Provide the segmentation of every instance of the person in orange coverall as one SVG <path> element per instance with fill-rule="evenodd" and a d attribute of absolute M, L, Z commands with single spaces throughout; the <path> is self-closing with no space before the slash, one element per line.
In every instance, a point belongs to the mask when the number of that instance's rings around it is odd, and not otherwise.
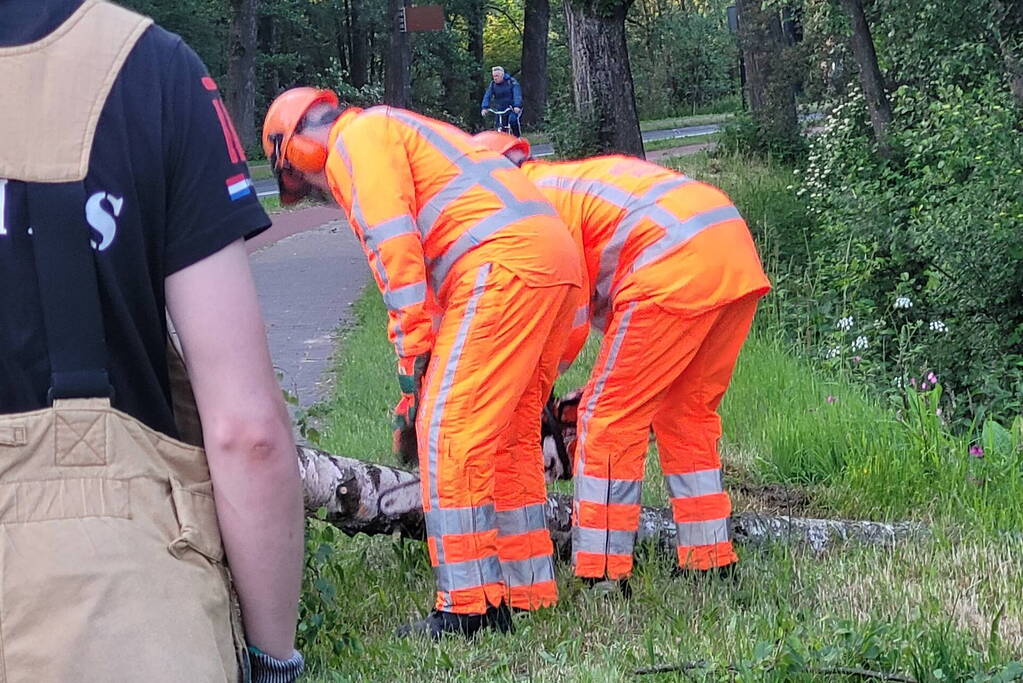
<path fill-rule="evenodd" d="M 585 340 L 587 317 L 604 335 L 599 355 L 579 404 L 574 472 L 573 559 L 577 577 L 622 580 L 631 575 L 649 430 L 653 429 L 677 527 L 677 555 L 680 570 L 728 572 L 737 559 L 729 537 L 730 500 L 723 487 L 717 444 L 722 432 L 717 410 L 752 322 L 757 302 L 770 288 L 749 230 L 729 198 L 717 189 L 651 163 L 624 156 L 603 156 L 572 162 L 551 163 L 529 160 L 528 142 L 494 131 L 476 136 L 479 141 L 517 163 L 554 206 L 582 246 L 590 296 L 590 311 L 578 311 L 567 360 L 573 358 Z"/>
<path fill-rule="evenodd" d="M 551 541 L 544 519 L 546 495 L 539 441 L 541 411 L 556 375 L 583 278 L 577 246 L 550 204 L 514 165 L 455 127 L 394 107 L 342 108 L 332 92 L 300 87 L 281 94 L 269 108 L 263 131 L 263 146 L 278 176 L 282 203 L 292 203 L 314 188 L 329 192 L 346 211 L 389 311 L 388 333 L 397 353 L 403 399 L 396 410 L 400 423 L 415 421 L 429 552 L 437 583 L 436 607 L 426 618 L 398 631 L 402 634 L 421 633 L 436 637 L 452 631 L 470 636 L 481 628 L 511 629 L 510 610 L 549 606 L 557 600 Z"/>

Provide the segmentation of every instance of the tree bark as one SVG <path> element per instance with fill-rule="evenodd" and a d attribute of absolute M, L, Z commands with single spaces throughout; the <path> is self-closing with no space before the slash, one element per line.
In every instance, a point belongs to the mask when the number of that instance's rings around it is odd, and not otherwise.
<path fill-rule="evenodd" d="M 739 27 L 739 42 L 742 50 L 746 76 L 746 95 L 751 113 L 760 131 L 769 141 L 784 143 L 795 142 L 799 135 L 795 98 L 794 78 L 787 67 L 783 34 L 777 9 L 764 9 L 760 0 L 737 0 Z"/>
<path fill-rule="evenodd" d="M 1023 109 L 1023 4 L 1018 0 L 992 0 L 992 7 L 995 13 L 997 34 L 999 44 L 1011 92 L 1019 107 Z"/>
<path fill-rule="evenodd" d="M 298 455 L 307 512 L 311 517 L 323 508 L 326 513 L 324 520 L 349 535 L 364 533 L 369 535 L 398 533 L 403 537 L 422 540 L 425 534 L 418 476 L 413 473 L 396 468 L 333 455 L 314 448 L 299 446 Z M 875 545 L 892 545 L 920 537 L 927 531 L 921 524 L 906 522 L 890 524 L 862 521 L 848 521 L 764 515 L 748 512 L 731 516 L 732 539 L 738 543 L 782 542 L 803 545 L 815 552 L 823 552 L 837 543 L 852 542 Z M 652 541 L 670 557 L 676 553 L 675 528 L 670 509 L 643 506 L 641 514 L 638 541 Z M 548 498 L 546 512 L 548 527 L 561 557 L 570 557 L 572 499 L 566 494 L 551 494 Z"/>
<path fill-rule="evenodd" d="M 548 85 L 548 77 L 547 60 L 550 12 L 549 0 L 526 0 L 524 10 L 524 22 L 520 80 L 523 92 L 523 104 L 522 123 L 528 126 L 535 126 L 542 122 L 547 105 Z"/>
<path fill-rule="evenodd" d="M 892 120 L 891 108 L 880 69 L 869 25 L 866 18 L 861 0 L 841 0 L 842 6 L 849 18 L 852 29 L 852 43 L 853 53 L 858 65 L 861 87 L 864 95 L 876 141 L 884 156 L 888 155 L 887 130 Z"/>
<path fill-rule="evenodd" d="M 586 119 L 592 119 L 596 128 L 596 138 L 601 151 L 622 153 L 645 158 L 636 107 L 634 87 L 628 55 L 625 27 L 625 18 L 632 0 L 566 0 L 564 4 L 573 77 L 573 91 L 577 112 Z"/>
<path fill-rule="evenodd" d="M 232 13 L 229 37 L 228 87 L 225 104 L 238 132 L 243 146 L 247 149 L 251 149 L 257 144 L 259 137 L 256 130 L 255 115 L 255 71 L 257 51 L 257 34 L 258 0 L 231 0 Z"/>
<path fill-rule="evenodd" d="M 411 56 L 409 38 L 409 34 L 400 30 L 399 23 L 399 15 L 402 7 L 410 4 L 408 0 L 388 0 L 388 18 L 390 23 L 389 42 L 389 47 L 386 58 L 384 100 L 386 104 L 401 108 L 409 108 L 411 95 Z"/>

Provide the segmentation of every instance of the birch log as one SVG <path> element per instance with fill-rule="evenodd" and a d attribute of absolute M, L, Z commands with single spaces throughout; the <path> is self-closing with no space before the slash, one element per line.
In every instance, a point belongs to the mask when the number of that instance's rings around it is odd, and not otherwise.
<path fill-rule="evenodd" d="M 405 470 L 334 455 L 314 448 L 299 446 L 298 453 L 307 513 L 314 516 L 321 508 L 326 510 L 325 520 L 349 535 L 364 533 L 369 535 L 398 533 L 405 538 L 424 539 L 423 516 L 417 475 Z M 815 552 L 822 552 L 837 543 L 848 542 L 889 546 L 920 537 L 926 533 L 925 526 L 911 522 L 885 523 L 776 516 L 745 512 L 731 517 L 732 539 L 738 543 L 784 542 L 804 545 Z M 675 552 L 674 525 L 669 509 L 643 506 L 641 514 L 639 540 L 653 542 L 670 554 Z M 571 536 L 571 497 L 564 494 L 550 494 L 547 503 L 547 522 L 553 539 L 563 557 L 570 556 Z"/>

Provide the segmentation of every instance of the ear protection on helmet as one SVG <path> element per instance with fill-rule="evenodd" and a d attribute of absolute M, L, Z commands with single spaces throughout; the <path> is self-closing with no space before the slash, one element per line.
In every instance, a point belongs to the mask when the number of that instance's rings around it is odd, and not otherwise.
<path fill-rule="evenodd" d="M 322 143 L 301 134 L 302 129 L 312 126 L 319 126 L 332 124 L 342 113 L 344 107 L 329 107 L 318 115 L 312 118 L 307 117 L 302 121 L 289 142 L 285 160 L 294 170 L 304 173 L 317 173 L 323 170 L 327 157 L 327 151 Z"/>
<path fill-rule="evenodd" d="M 311 138 L 296 133 L 290 140 L 286 154 L 285 162 L 293 169 L 302 173 L 317 173 L 322 171 L 325 165 L 327 157 L 327 150 L 322 143 Z"/>

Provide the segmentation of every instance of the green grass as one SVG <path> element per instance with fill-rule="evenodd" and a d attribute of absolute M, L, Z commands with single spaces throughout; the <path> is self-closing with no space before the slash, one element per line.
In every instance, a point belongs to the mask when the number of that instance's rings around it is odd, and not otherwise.
<path fill-rule="evenodd" d="M 273 177 L 273 173 L 268 162 L 264 161 L 260 162 L 250 162 L 248 166 L 251 178 L 254 180 L 265 180 Z"/>
<path fill-rule="evenodd" d="M 935 531 L 929 539 L 899 548 L 838 547 L 818 557 L 796 546 L 741 547 L 742 572 L 736 585 L 673 579 L 665 562 L 640 548 L 632 602 L 593 596 L 572 579 L 567 565 L 557 566 L 561 600 L 557 608 L 517 618 L 514 636 L 486 635 L 469 644 L 454 638 L 439 644 L 395 639 L 392 628 L 427 611 L 432 603 L 432 576 L 422 543 L 379 537 L 340 538 L 331 527 L 311 521 L 302 628 L 311 681 L 475 680 L 618 681 L 647 666 L 703 660 L 708 669 L 651 676 L 649 680 L 831 681 L 844 679 L 806 672 L 805 667 L 853 666 L 912 674 L 920 680 L 972 680 L 975 674 L 998 670 L 1023 649 L 1023 542 L 1018 535 L 996 535 L 991 529 L 990 508 L 1018 508 L 1020 488 L 967 495 L 971 482 L 954 482 L 962 470 L 937 471 L 893 413 L 856 387 L 791 358 L 769 338 L 757 334 L 747 343 L 723 408 L 727 485 L 746 492 L 735 497 L 738 509 L 771 507 L 750 490 L 771 483 L 807 491 L 809 502 L 798 513 L 883 519 L 908 517 L 927 521 Z M 368 291 L 355 305 L 356 323 L 344 337 L 338 359 L 335 397 L 324 406 L 322 445 L 335 452 L 391 464 L 389 410 L 397 392 L 392 353 L 385 336 L 386 314 L 376 291 Z M 558 383 L 561 390 L 583 384 L 597 347 L 593 339 L 580 359 Z M 653 458 L 647 474 L 647 502 L 664 501 Z"/>
<path fill-rule="evenodd" d="M 260 197 L 259 200 L 264 209 L 268 213 L 275 213 L 281 211 L 282 209 L 278 195 L 270 195 L 268 196 Z"/>

